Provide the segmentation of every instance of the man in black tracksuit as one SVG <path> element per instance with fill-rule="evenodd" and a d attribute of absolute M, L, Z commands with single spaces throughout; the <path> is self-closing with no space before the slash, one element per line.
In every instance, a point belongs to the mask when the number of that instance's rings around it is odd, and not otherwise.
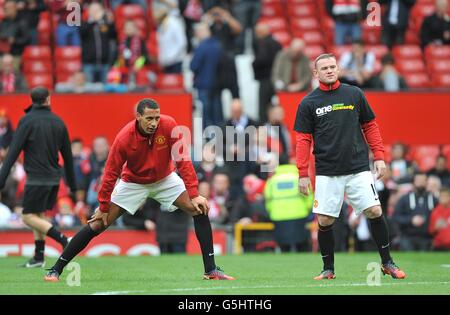
<path fill-rule="evenodd" d="M 68 239 L 50 223 L 44 219 L 44 211 L 52 209 L 56 201 L 61 175 L 61 168 L 58 162 L 58 153 L 61 152 L 63 158 L 66 178 L 71 191 L 75 192 L 76 188 L 70 140 L 64 122 L 50 110 L 50 98 L 49 91 L 42 87 L 32 89 L 31 96 L 33 104 L 26 111 L 26 115 L 20 120 L 6 157 L 0 171 L 0 190 L 3 188 L 11 169 L 23 149 L 24 153 L 24 166 L 27 176 L 23 201 L 23 221 L 33 230 L 35 241 L 35 256 L 22 266 L 27 267 L 44 267 L 45 234 L 51 237 L 65 247 Z"/>

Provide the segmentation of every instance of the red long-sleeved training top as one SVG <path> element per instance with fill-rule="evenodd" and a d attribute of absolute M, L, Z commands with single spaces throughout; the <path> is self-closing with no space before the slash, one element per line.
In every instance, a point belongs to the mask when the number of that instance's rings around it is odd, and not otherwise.
<path fill-rule="evenodd" d="M 187 146 L 188 140 L 183 137 L 179 129 L 173 129 L 177 127 L 176 121 L 171 117 L 166 115 L 161 115 L 159 124 L 155 133 L 151 136 L 147 137 L 142 135 L 138 130 L 137 120 L 134 120 L 127 124 L 118 134 L 115 139 L 108 156 L 105 167 L 103 179 L 98 196 L 98 200 L 100 205 L 100 211 L 104 212 L 108 212 L 112 193 L 119 175 L 124 182 L 143 184 L 148 184 L 156 182 L 166 177 L 175 170 L 174 159 L 172 156 L 172 148 L 174 148 L 174 152 L 179 153 L 175 161 L 176 166 L 184 182 L 190 198 L 198 197 L 198 181 L 197 176 L 189 156 L 189 151 Z"/>

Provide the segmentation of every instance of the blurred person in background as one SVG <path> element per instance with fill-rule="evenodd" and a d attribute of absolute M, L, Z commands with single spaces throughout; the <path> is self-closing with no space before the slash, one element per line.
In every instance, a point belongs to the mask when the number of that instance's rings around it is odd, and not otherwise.
<path fill-rule="evenodd" d="M 14 70 L 14 57 L 10 54 L 5 54 L 1 57 L 0 74 L 0 93 L 18 93 L 26 91 L 28 87 L 27 81 L 20 71 Z"/>
<path fill-rule="evenodd" d="M 449 8 L 448 0 L 435 0 L 435 12 L 423 20 L 420 31 L 421 45 L 423 48 L 430 44 L 445 45 L 450 44 L 450 18 L 448 12 L 448 6 Z"/>
<path fill-rule="evenodd" d="M 12 140 L 14 133 L 14 131 L 11 122 L 7 116 L 6 114 L 6 110 L 4 109 L 0 109 L 0 149 L 7 149 L 9 146 Z"/>
<path fill-rule="evenodd" d="M 404 39 L 406 30 L 408 26 L 409 21 L 410 11 L 416 2 L 416 0 L 380 0 L 379 3 L 381 5 L 385 4 L 386 6 L 382 20 L 382 42 L 390 48 L 394 45 L 399 45 L 404 44 Z"/>
<path fill-rule="evenodd" d="M 35 242 L 35 252 L 33 257 L 22 266 L 27 268 L 44 266 L 45 237 L 49 236 L 59 243 L 64 248 L 68 242 L 67 237 L 63 234 L 53 225 L 44 218 L 44 211 L 53 208 L 58 194 L 60 179 L 62 175 L 61 168 L 59 164 L 59 152 L 62 156 L 64 161 L 65 176 L 72 193 L 75 194 L 76 187 L 72 156 L 69 137 L 66 126 L 60 118 L 51 112 L 50 92 L 44 87 L 36 87 L 31 92 L 32 105 L 28 108 L 25 116 L 20 120 L 14 137 L 0 171 L 0 190 L 4 188 L 8 176 L 21 151 L 24 150 L 24 163 L 27 176 L 23 204 L 23 220 L 33 231 Z"/>
<path fill-rule="evenodd" d="M 277 92 L 281 91 L 294 92 L 304 91 L 310 88 L 311 84 L 312 74 L 311 76 L 310 62 L 309 58 L 304 54 L 305 42 L 299 38 L 294 38 L 291 42 L 288 48 L 286 48 L 278 52 L 273 63 L 272 74 L 272 82 L 274 87 Z"/>
<path fill-rule="evenodd" d="M 426 191 L 427 175 L 424 173 L 417 172 L 414 176 L 413 183 L 414 186 L 413 191 L 401 197 L 396 204 L 393 216 L 393 220 L 398 224 L 400 232 L 400 250 L 407 251 L 428 251 L 431 247 L 431 239 L 428 230 L 430 214 L 437 204 L 437 199 L 430 193 Z"/>
<path fill-rule="evenodd" d="M 393 55 L 389 53 L 384 55 L 381 60 L 382 68 L 379 74 L 374 77 L 373 88 L 392 92 L 397 91 L 404 90 L 408 89 L 406 82 L 402 75 L 398 72 L 394 66 L 395 62 Z"/>
<path fill-rule="evenodd" d="M 211 222 L 218 224 L 224 224 L 228 222 L 232 208 L 234 203 L 231 197 L 230 184 L 230 180 L 227 174 L 222 172 L 217 172 L 213 177 L 211 187 L 209 200 L 210 210 L 208 214 Z"/>
<path fill-rule="evenodd" d="M 329 16 L 332 17 L 335 22 L 335 45 L 343 45 L 361 38 L 361 28 L 360 24 L 367 16 L 366 10 L 367 6 L 367 0 L 326 0 L 326 8 Z"/>
<path fill-rule="evenodd" d="M 77 71 L 72 74 L 67 82 L 58 82 L 55 86 L 55 91 L 59 93 L 75 93 L 79 94 L 86 93 L 99 93 L 104 91 L 104 86 L 102 82 L 86 82 L 86 78 L 85 73 L 81 71 Z"/>
<path fill-rule="evenodd" d="M 374 68 L 376 59 L 373 53 L 365 50 L 364 43 L 361 39 L 353 41 L 351 51 L 344 52 L 339 61 L 340 72 L 339 79 L 341 82 L 357 86 L 361 88 L 368 88 L 373 87 L 373 80 Z"/>
<path fill-rule="evenodd" d="M 442 184 L 440 178 L 434 175 L 429 175 L 427 181 L 426 190 L 431 193 L 434 197 L 438 199 L 439 198 L 439 194 L 442 187 Z"/>
<path fill-rule="evenodd" d="M 271 79 L 273 63 L 277 54 L 282 48 L 280 44 L 272 37 L 270 27 L 264 23 L 258 23 L 255 27 L 255 34 L 256 38 L 255 47 L 255 58 L 252 64 L 255 79 L 259 82 L 259 119 L 261 123 L 265 123 L 267 120 L 267 111 L 272 102 L 271 100 L 275 93 L 273 84 Z"/>
<path fill-rule="evenodd" d="M 434 168 L 428 171 L 428 175 L 433 175 L 437 176 L 441 180 L 441 184 L 444 186 L 450 187 L 450 171 L 448 168 L 448 161 L 447 157 L 443 155 L 439 155 L 436 160 L 436 164 Z"/>
<path fill-rule="evenodd" d="M 72 3 L 81 5 L 82 0 L 51 0 L 47 2 L 50 12 L 57 18 L 56 39 L 56 46 L 81 46 L 80 33 L 80 27 L 75 25 L 69 25 L 66 21 L 71 20 L 68 15 L 71 15 L 73 9 L 69 9 L 69 5 Z"/>
<path fill-rule="evenodd" d="M 412 163 L 406 159 L 407 151 L 407 147 L 403 143 L 397 142 L 392 145 L 391 152 L 391 163 L 390 161 L 391 178 L 398 184 L 411 183 L 413 179 L 413 175 L 415 171 L 415 169 Z"/>
<path fill-rule="evenodd" d="M 429 228 L 429 232 L 433 237 L 433 241 L 432 246 L 433 250 L 440 251 L 450 251 L 450 187 L 444 187 L 440 190 L 439 203 L 436 208 L 432 211 L 430 221 Z"/>
<path fill-rule="evenodd" d="M 255 39 L 255 33 L 253 29 L 261 15 L 261 9 L 262 5 L 260 0 L 233 0 L 233 15 L 239 22 L 242 28 L 242 30 L 236 39 L 236 50 L 237 54 L 242 54 L 245 52 L 246 44 L 246 31 L 250 30 L 252 35 L 251 38 L 254 43 Z"/>
<path fill-rule="evenodd" d="M 264 195 L 267 211 L 271 220 L 275 225 L 275 239 L 282 252 L 291 252 L 310 251 L 311 247 L 310 231 L 307 227 L 307 223 L 310 222 L 309 216 L 311 212 L 313 203 L 313 195 L 304 196 L 299 193 L 298 186 L 298 182 L 299 174 L 296 166 L 289 164 L 282 164 L 277 167 L 273 176 L 268 179 L 264 191 Z"/>

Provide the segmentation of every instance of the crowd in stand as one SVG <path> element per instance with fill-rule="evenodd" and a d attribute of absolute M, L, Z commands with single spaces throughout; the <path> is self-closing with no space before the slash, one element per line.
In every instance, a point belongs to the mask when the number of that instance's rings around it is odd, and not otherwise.
<path fill-rule="evenodd" d="M 219 226 L 232 226 L 237 223 L 244 225 L 256 222 L 275 222 L 275 238 L 281 251 L 300 250 L 312 250 L 317 229 L 317 224 L 311 212 L 313 199 L 299 195 L 297 186 L 298 172 L 292 158 L 292 147 L 288 130 L 283 123 L 283 110 L 279 106 L 269 108 L 267 123 L 263 124 L 254 121 L 244 113 L 240 102 L 235 101 L 232 106 L 232 116 L 221 127 L 234 126 L 235 133 L 244 132 L 247 127 L 255 126 L 257 140 L 247 142 L 242 146 L 232 143 L 224 143 L 224 152 L 220 156 L 211 143 L 204 145 L 201 162 L 194 162 L 199 181 L 199 192 L 208 198 L 211 208 L 209 215 L 212 223 Z M 450 193 L 449 146 L 419 146 L 409 149 L 400 142 L 386 147 L 389 175 L 375 185 L 390 228 L 392 247 L 402 250 L 450 250 Z M 97 195 L 110 145 L 105 137 L 99 136 L 90 145 L 77 138 L 72 141 L 72 150 L 78 191 L 74 202 L 69 196 L 69 191 L 62 180 L 57 205 L 47 214 L 54 223 L 63 228 L 72 228 L 84 223 L 98 205 Z M 125 215 L 118 225 L 144 230 L 156 230 L 162 243 L 167 247 L 167 252 L 179 252 L 189 226 L 188 216 L 181 211 L 170 213 L 159 211 L 159 205 L 150 199 L 136 216 Z M 375 249 L 364 216 L 355 216 L 350 206 L 345 201 L 336 228 L 336 250 L 347 250 L 351 248 L 362 251 Z M 1 194 L 0 228 L 24 228 L 20 218 L 25 179 L 22 161 L 19 160 L 15 165 Z M 5 156 L 14 131 L 4 111 L 0 115 L 0 165 Z M 257 160 L 248 159 L 251 153 L 260 150 Z M 238 161 L 237 154 L 245 155 L 246 161 Z M 271 164 L 275 167 L 263 171 L 262 166 Z M 167 223 L 178 222 L 175 226 Z"/>
<path fill-rule="evenodd" d="M 29 45 L 42 44 L 37 29 L 42 13 L 50 12 L 55 18 L 55 49 L 67 47 L 80 53 L 81 66 L 54 86 L 55 91 L 76 93 L 144 91 L 154 87 L 160 75 L 179 75 L 188 68 L 192 71 L 195 94 L 202 104 L 204 128 L 213 125 L 222 127 L 233 126 L 238 134 L 251 125 L 257 130 L 256 138 L 242 147 L 225 143 L 223 156 L 207 145 L 203 149 L 202 161 L 195 163 L 201 194 L 209 198 L 211 222 L 220 225 L 246 224 L 254 222 L 275 222 L 275 238 L 282 251 L 311 250 L 318 227 L 310 211 L 312 200 L 300 196 L 275 198 L 279 178 L 298 180 L 297 169 L 289 164 L 293 149 L 281 106 L 273 105 L 274 94 L 279 91 L 297 92 L 309 90 L 318 85 L 311 77 L 311 59 L 306 38 L 295 38 L 287 43 L 277 40 L 272 27 L 261 18 L 262 7 L 267 1 L 250 0 L 220 1 L 173 0 L 149 1 L 142 0 L 78 1 L 82 6 L 83 18 L 80 26 L 69 26 L 66 22 L 70 14 L 65 0 L 5 0 L 3 4 L 3 17 L 0 23 L 1 78 L 0 89 L 2 93 L 25 92 L 29 86 L 23 54 Z M 431 156 L 433 161 L 425 165 L 413 147 L 409 153 L 401 143 L 389 147 L 389 177 L 375 183 L 389 223 L 393 247 L 404 250 L 450 249 L 450 195 L 449 146 L 436 147 Z M 351 44 L 351 48 L 338 55 L 342 81 L 362 87 L 391 91 L 408 89 L 408 84 L 396 66 L 396 55 L 389 49 L 403 43 L 411 9 L 415 0 L 379 1 L 385 4 L 382 39 L 385 48 L 375 52 L 367 49 L 360 23 L 365 17 L 366 2 L 357 0 L 326 0 L 326 10 L 335 23 L 334 46 Z M 72 201 L 62 181 L 57 206 L 48 214 L 59 227 L 68 228 L 83 224 L 97 206 L 97 195 L 110 145 L 105 137 L 97 137 L 91 145 L 78 138 L 71 141 L 78 189 L 76 200 Z M 156 203 L 148 201 L 136 217 L 125 215 L 119 224 L 145 230 L 159 230 L 159 241 L 166 252 L 179 252 L 185 242 L 189 220 L 180 210 L 173 213 L 160 212 Z M 375 250 L 364 217 L 355 217 L 350 206 L 344 202 L 342 214 L 336 226 L 336 248 L 341 249 Z M 0 214 L 0 227 L 12 228 L 21 227 L 20 215 L 25 173 L 20 160 L 15 166 L 1 195 Z M 235 58 L 249 51 L 254 56 L 253 63 L 254 78 L 259 82 L 259 120 L 255 121 L 245 113 L 240 97 Z M 437 0 L 435 13 L 424 19 L 420 33 L 422 49 L 432 45 L 448 45 L 450 41 L 450 25 L 447 0 Z M 0 166 L 14 132 L 5 112 L 0 111 Z M 224 120 L 221 93 L 228 89 L 232 96 L 230 119 Z M 122 18 L 121 9 L 135 4 L 140 8 L 132 19 Z M 281 213 L 289 203 L 276 203 L 284 198 L 290 199 L 297 211 Z M 256 151 L 259 159 L 241 161 L 225 157 L 248 156 Z M 262 166 L 276 165 L 276 159 L 281 164 L 269 172 L 261 171 Z M 177 222 L 175 227 L 164 222 Z M 246 38 L 252 38 L 250 46 Z"/>
<path fill-rule="evenodd" d="M 421 86 L 408 72 L 418 73 L 418 69 L 413 67 L 414 62 L 423 63 L 423 54 L 429 46 L 447 46 L 450 42 L 450 25 L 448 0 L 436 0 L 432 11 L 412 16 L 413 9 L 432 4 L 427 0 L 381 0 L 383 7 L 381 34 L 374 32 L 380 27 L 362 27 L 368 15 L 366 0 L 323 0 L 316 8 L 310 3 L 296 5 L 295 1 L 247 0 L 103 0 L 2 0 L 0 14 L 0 54 L 7 56 L 6 64 L 12 57 L 14 67 L 2 66 L 1 91 L 5 93 L 19 92 L 43 82 L 58 91 L 79 93 L 104 91 L 111 92 L 143 91 L 174 86 L 183 90 L 184 85 L 172 77 L 158 80 L 168 74 L 181 75 L 187 68 L 192 57 L 195 61 L 190 67 L 197 79 L 193 82 L 202 102 L 210 104 L 223 89 L 229 89 L 234 99 L 239 97 L 235 60 L 236 55 L 249 54 L 254 56 L 254 78 L 260 82 L 260 108 L 266 109 L 275 90 L 293 91 L 308 90 L 318 84 L 311 80 L 309 61 L 326 49 L 338 53 L 342 79 L 362 87 L 386 90 L 402 90 Z M 26 50 L 31 47 L 48 47 L 55 53 L 59 49 L 76 52 L 78 59 L 67 66 L 45 59 L 28 61 Z M 417 46 L 400 49 L 402 44 L 411 43 L 410 32 L 416 28 Z M 81 9 L 80 24 L 74 25 L 73 5 L 78 3 Z M 287 17 L 291 28 L 276 10 L 284 10 L 286 6 L 294 15 Z M 430 72 L 443 72 L 447 67 L 441 64 L 436 68 L 430 64 Z M 322 36 L 318 22 L 332 25 Z M 209 73 L 218 73 L 219 77 L 206 83 Z M 404 66 L 403 59 L 414 57 L 410 66 Z M 440 54 L 448 61 L 447 51 L 438 49 Z M 43 79 L 43 74 L 50 77 L 50 82 Z M 310 37 L 318 36 L 318 43 Z M 416 55 L 418 47 L 424 50 Z M 333 34 L 326 34 L 329 29 Z M 265 109 L 260 114 L 265 115 Z"/>

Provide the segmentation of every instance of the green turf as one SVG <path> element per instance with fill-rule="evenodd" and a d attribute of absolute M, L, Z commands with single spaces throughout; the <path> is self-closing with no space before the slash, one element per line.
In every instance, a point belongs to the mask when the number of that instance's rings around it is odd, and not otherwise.
<path fill-rule="evenodd" d="M 320 254 L 249 254 L 238 256 L 230 255 L 217 257 L 216 261 L 227 273 L 236 277 L 237 281 L 202 281 L 202 268 L 201 257 L 180 255 L 155 257 L 122 257 L 78 258 L 74 261 L 81 265 L 81 286 L 69 286 L 66 281 L 70 271 L 65 271 L 59 283 L 47 283 L 43 281 L 44 269 L 23 269 L 15 266 L 24 261 L 23 257 L 0 258 L 0 294 L 89 294 L 114 291 L 118 294 L 152 294 L 163 295 L 178 294 L 189 295 L 254 294 L 258 295 L 301 294 L 450 294 L 450 253 L 395 253 L 396 262 L 407 272 L 407 278 L 403 280 L 394 280 L 387 276 L 381 276 L 381 286 L 368 286 L 366 280 L 369 274 L 367 263 L 378 261 L 378 255 L 374 253 L 348 253 L 336 255 L 336 279 L 331 281 L 315 281 L 311 279 L 321 270 Z M 47 265 L 52 264 L 55 259 L 47 258 Z"/>

